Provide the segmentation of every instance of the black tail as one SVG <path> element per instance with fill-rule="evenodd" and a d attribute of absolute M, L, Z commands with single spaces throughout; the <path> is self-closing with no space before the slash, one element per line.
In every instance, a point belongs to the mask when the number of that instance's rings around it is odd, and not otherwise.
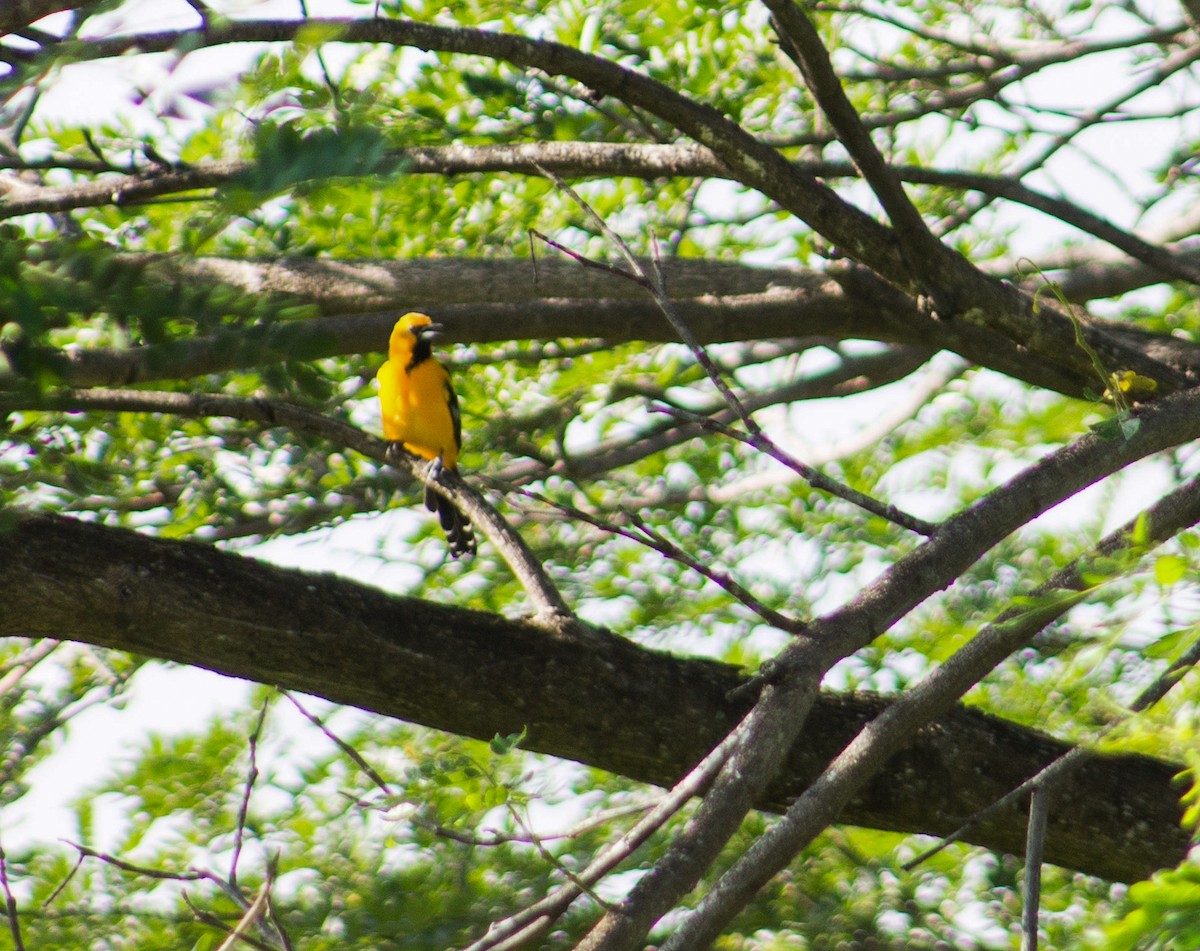
<path fill-rule="evenodd" d="M 473 529 L 466 517 L 451 501 L 427 486 L 425 490 L 425 504 L 429 511 L 437 513 L 442 528 L 446 536 L 452 557 L 457 558 L 463 555 L 476 555 L 477 545 Z"/>

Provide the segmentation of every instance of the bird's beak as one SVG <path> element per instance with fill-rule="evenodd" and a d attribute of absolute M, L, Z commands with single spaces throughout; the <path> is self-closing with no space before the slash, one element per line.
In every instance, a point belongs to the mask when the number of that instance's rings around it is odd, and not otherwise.
<path fill-rule="evenodd" d="M 432 339 L 441 335 L 444 330 L 444 326 L 439 323 L 431 323 L 419 328 L 418 336 L 426 336 Z"/>

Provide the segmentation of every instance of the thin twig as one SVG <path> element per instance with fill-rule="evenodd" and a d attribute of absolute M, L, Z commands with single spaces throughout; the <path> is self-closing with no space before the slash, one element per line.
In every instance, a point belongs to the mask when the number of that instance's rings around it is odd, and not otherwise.
<path fill-rule="evenodd" d="M 545 862 L 554 868 L 599 907 L 607 911 L 611 908 L 611 904 L 600 896 L 589 882 L 582 878 L 546 847 L 541 837 L 537 836 L 511 801 L 506 804 L 509 813 L 513 820 L 525 833 L 531 843 Z"/>
<path fill-rule="evenodd" d="M 537 238 L 550 247 L 571 258 L 584 267 L 617 276 L 649 289 L 645 280 L 638 272 L 628 271 L 608 262 L 600 261 L 589 257 L 562 244 L 536 229 L 529 229 L 530 238 Z M 542 174 L 550 177 L 564 189 L 569 187 L 542 168 Z M 582 204 L 582 200 L 571 190 L 569 193 Z M 536 257 L 534 257 L 535 273 L 535 284 L 537 279 L 536 268 Z"/>
<path fill-rule="evenodd" d="M 594 885 L 632 854 L 686 804 L 693 797 L 703 792 L 726 761 L 736 741 L 736 731 L 721 742 L 667 793 L 653 807 L 639 822 L 617 839 L 605 846 L 577 876 L 581 882 Z M 486 934 L 462 951 L 510 951 L 529 946 L 548 931 L 582 893 L 578 884 L 571 881 L 533 904 L 502 921 L 493 923 Z"/>
<path fill-rule="evenodd" d="M 225 885 L 217 876 L 201 869 L 192 869 L 182 872 L 167 871 L 139 865 L 120 859 L 112 855 L 63 839 L 65 843 L 77 851 L 81 857 L 94 858 L 121 870 L 141 876 L 164 881 L 208 881 Z"/>
<path fill-rule="evenodd" d="M 213 12 L 203 0 L 184 0 L 199 16 L 201 20 L 201 29 L 208 29 L 213 15 Z"/>
<path fill-rule="evenodd" d="M 475 847 L 489 848 L 511 843 L 532 844 L 536 841 L 547 842 L 575 838 L 620 818 L 648 811 L 660 801 L 661 796 L 649 801 L 600 811 L 587 819 L 561 831 L 537 835 L 524 833 L 516 834 L 492 831 L 487 835 L 475 835 L 425 819 L 417 815 L 406 815 L 402 819 L 437 836 Z M 377 804 L 363 799 L 355 803 L 364 808 L 377 808 Z M 384 812 L 383 817 L 385 821 L 399 821 Z"/>
<path fill-rule="evenodd" d="M 781 630 L 794 635 L 802 634 L 807 626 L 803 620 L 789 617 L 764 605 L 746 589 L 726 574 L 710 568 L 669 540 L 660 532 L 648 525 L 638 513 L 630 513 L 629 518 L 640 534 L 640 540 L 665 556 L 679 562 L 722 588 L 769 623 Z"/>
<path fill-rule="evenodd" d="M 252 928 L 261 928 L 268 905 L 270 893 L 274 878 L 273 864 L 268 866 L 267 875 L 254 900 L 246 910 L 233 929 L 229 930 L 228 935 L 216 951 L 230 951 L 239 940 L 257 946 L 259 945 L 248 936 L 248 931 Z"/>
<path fill-rule="evenodd" d="M 230 926 L 223 920 L 193 903 L 189 895 L 184 891 L 182 897 L 184 902 L 192 912 L 196 920 L 226 934 L 231 932 Z M 278 951 L 277 947 L 250 935 L 239 935 L 240 940 L 259 951 Z"/>
<path fill-rule="evenodd" d="M 652 549 L 665 557 L 680 563 L 716 585 L 772 626 L 794 635 L 803 633 L 806 624 L 803 620 L 789 617 L 769 607 L 727 574 L 701 562 L 647 524 L 639 514 L 626 512 L 620 513 L 635 527 L 635 531 L 586 511 L 550 498 L 533 490 L 520 489 L 519 494 L 550 506 L 570 517 L 606 532 L 626 538 Z"/>
<path fill-rule="evenodd" d="M 293 704 L 300 713 L 311 722 L 332 742 L 359 767 L 378 788 L 387 795 L 392 795 L 392 790 L 383 778 L 366 760 L 355 748 L 332 732 L 326 725 L 321 718 L 310 712 L 288 691 L 279 688 L 280 693 Z"/>
<path fill-rule="evenodd" d="M 25 650 L 10 661 L 0 672 L 0 698 L 3 698 L 19 684 L 30 671 L 59 647 L 61 642 L 48 638 L 29 645 Z"/>
<path fill-rule="evenodd" d="M 764 453 L 789 468 L 816 489 L 826 492 L 910 531 L 928 537 L 936 533 L 938 526 L 907 513 L 890 503 L 884 503 L 839 482 L 790 455 L 761 430 L 749 433 L 743 433 L 711 417 L 704 416 L 661 403 L 654 410 L 698 425 L 744 443 Z"/>
<path fill-rule="evenodd" d="M 232 887 L 237 888 L 237 869 L 242 849 L 251 795 L 259 774 L 256 757 L 258 742 L 263 729 L 270 699 L 265 699 L 261 706 L 255 727 L 250 735 L 248 743 L 249 755 L 249 764 L 236 824 L 234 832 L 234 841 L 230 865 L 229 882 Z"/>
<path fill-rule="evenodd" d="M 585 200 L 557 175 L 545 169 L 541 169 L 542 173 L 583 210 L 621 254 L 629 267 L 628 271 L 598 262 L 590 262 L 589 266 L 598 267 L 633 281 L 647 290 L 672 327 L 688 347 L 717 390 L 750 431 L 757 432 L 759 428 L 741 401 L 726 381 L 724 375 L 679 313 L 667 291 L 656 240 L 652 273 L 648 272 L 624 241 Z M 566 252 L 582 263 L 589 260 L 573 252 Z"/>
<path fill-rule="evenodd" d="M 629 434 L 601 441 L 583 453 L 562 455 L 552 459 L 538 459 L 531 456 L 511 462 L 484 481 L 505 492 L 514 484 L 525 484 L 555 473 L 581 478 L 586 478 L 634 463 L 703 434 L 705 429 L 698 423 L 679 425 L 673 420 L 652 421 Z M 827 372 L 789 382 L 774 388 L 748 395 L 745 402 L 752 411 L 795 401 L 840 396 L 859 392 L 903 378 L 917 368 L 930 354 L 917 348 L 906 349 L 889 354 L 854 358 Z M 718 397 L 714 397 L 708 405 L 692 409 L 701 416 L 732 424 L 738 418 Z M 656 498 L 650 504 L 661 504 L 666 498 Z M 878 379 L 868 382 L 864 379 L 878 375 Z"/>
<path fill-rule="evenodd" d="M 282 945 L 284 951 L 295 951 L 290 937 L 279 919 L 272 896 L 272 892 L 268 890 L 267 899 L 267 917 Z M 272 880 L 275 879 L 278 862 L 278 854 L 272 857 L 271 863 L 268 867 L 268 872 Z"/>
<path fill-rule="evenodd" d="M 274 878 L 276 859 L 268 865 L 267 878 L 253 902 L 248 901 L 232 879 L 227 880 L 204 869 L 194 868 L 182 872 L 165 870 L 139 865 L 67 840 L 63 840 L 79 853 L 79 860 L 68 879 L 73 876 L 85 858 L 95 858 L 107 864 L 126 872 L 155 880 L 187 882 L 198 881 L 209 882 L 219 888 L 243 909 L 242 923 L 258 923 L 263 933 L 268 933 L 266 925 L 259 922 L 261 915 L 256 908 L 264 900 Z M 225 923 L 196 906 L 184 890 L 181 896 L 199 920 L 229 933 L 229 928 Z M 242 933 L 238 933 L 235 937 L 255 947 L 270 951 L 279 947 L 291 947 L 281 930 L 276 926 L 278 940 L 269 945 Z M 65 886 L 65 881 L 47 901 L 47 905 Z"/>
<path fill-rule="evenodd" d="M 1200 58 L 1200 49 L 1189 43 L 1173 52 L 1149 72 L 1135 74 L 1137 81 L 1133 86 L 1118 93 L 1105 102 L 1080 116 L 1071 128 L 1056 135 L 1038 153 L 1011 170 L 1007 177 L 1013 181 L 1022 181 L 1046 165 L 1050 158 L 1088 129 L 1108 120 L 1121 106 L 1149 90 L 1161 87 L 1173 75 L 1187 69 Z M 996 196 L 986 194 L 979 200 L 969 204 L 965 209 L 942 224 L 942 231 L 948 231 L 966 222 L 992 203 Z M 1195 281 L 1195 276 L 1187 279 Z"/>
<path fill-rule="evenodd" d="M 81 867 L 87 856 L 80 852 L 74 865 L 70 872 L 65 876 L 63 880 L 42 903 L 41 908 L 44 910 L 52 904 L 72 880 Z"/>
<path fill-rule="evenodd" d="M 9 881 L 7 855 L 0 845 L 0 887 L 3 891 L 5 902 L 5 915 L 13 941 L 15 951 L 25 951 L 20 925 L 17 902 Z"/>

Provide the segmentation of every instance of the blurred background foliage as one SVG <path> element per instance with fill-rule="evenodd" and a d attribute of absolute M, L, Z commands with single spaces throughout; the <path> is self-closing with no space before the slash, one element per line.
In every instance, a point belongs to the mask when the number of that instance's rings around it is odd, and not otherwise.
<path fill-rule="evenodd" d="M 501 258 L 528 269 L 531 228 L 595 258 L 614 251 L 580 209 L 544 179 L 519 174 L 410 175 L 395 154 L 403 146 L 541 141 L 679 142 L 680 134 L 654 118 L 555 78 L 469 57 L 333 44 L 320 29 L 292 45 L 258 49 L 244 72 L 211 75 L 211 86 L 141 96 L 100 122 L 41 112 L 32 93 L 71 79 L 67 50 L 14 62 L 4 84 L 22 131 L 8 148 L 51 184 L 89 181 L 100 171 L 235 158 L 255 160 L 229 187 L 126 208 L 109 205 L 16 219 L 0 240 L 0 310 L 12 366 L 3 387 L 52 390 L 60 379 L 41 351 L 167 344 L 311 317 L 304 301 L 234 292 L 218 284 L 152 284 L 123 263 L 128 252 L 345 259 Z M 174 734 L 155 731 L 112 757 L 72 798 L 78 845 L 121 858 L 121 866 L 67 844 L 27 838 L 5 858 L 28 948 L 217 948 L 222 937 L 192 910 L 231 923 L 243 914 L 229 879 L 251 896 L 272 875 L 276 927 L 302 948 L 456 948 L 563 881 L 634 817 L 654 791 L 593 770 L 306 701 L 328 718 L 343 748 L 266 687 Z M 815 492 L 748 447 L 713 436 L 691 439 L 593 474 L 502 484 L 489 477 L 522 460 L 588 459 L 608 439 L 639 443 L 660 421 L 651 401 L 705 405 L 711 387 L 682 346 L 559 341 L 559 350 L 529 343 L 472 344 L 447 352 L 464 412 L 464 466 L 522 533 L 582 615 L 649 646 L 755 666 L 785 639 L 695 572 L 651 550 L 560 515 L 554 502 L 613 519 L 626 507 L 778 611 L 805 617 L 836 605 L 916 544 L 905 532 Z M 0 505 L 60 511 L 175 538 L 197 538 L 288 561 L 325 547 L 349 557 L 315 562 L 393 591 L 490 611 L 519 613 L 523 594 L 489 548 L 469 565 L 449 562 L 435 527 L 373 462 L 295 434 L 226 420 L 28 410 L 8 414 L 0 441 Z M 1107 35 L 1178 26 L 1174 4 L 929 2 L 892 6 L 825 4 L 817 17 L 853 103 L 896 161 L 1014 176 L 1067 121 L 1053 97 L 1020 106 L 970 90 L 1015 70 L 1006 48 L 1053 52 L 1078 39 L 1080 61 Z M 763 410 L 759 420 L 779 442 L 849 485 L 935 520 L 957 510 L 1108 415 L 1107 409 L 936 360 L 899 384 Z M 969 703 L 1066 738 L 1181 760 L 1195 748 L 1194 688 L 1130 720 L 1126 704 L 1200 634 L 1196 532 L 1115 578 L 976 688 Z M 833 828 L 744 913 L 720 949 L 1017 947 L 1019 867 L 1013 859 L 956 845 L 909 870 L 926 841 L 863 829 Z M 401 16 L 559 40 L 641 71 L 712 105 L 799 160 L 839 155 L 756 5 L 669 0 L 437 4 L 370 1 L 358 15 Z M 830 676 L 835 689 L 899 692 L 1149 497 L 1197 470 L 1191 447 L 1145 463 L 1019 533 Z M 578 183 L 580 194 L 638 253 L 821 267 L 829 249 L 765 199 L 723 181 L 607 179 Z M 144 678 L 172 676 L 162 664 L 41 640 L 2 645 L 3 804 L 39 796 L 30 772 L 64 747 L 75 717 L 100 704 L 121 706 Z M 1195 947 L 1200 894 L 1193 865 L 1127 888 L 1051 869 L 1043 898 L 1046 947 Z M 376 352 L 312 359 L 282 353 L 278 362 L 153 384 L 158 388 L 289 398 L 375 431 L 373 378 L 385 340 Z M 920 185 L 910 194 L 973 261 L 1053 260 L 1057 252 L 1003 206 L 978 209 L 963 191 Z M 733 344 L 711 348 L 745 389 L 765 391 L 883 348 L 804 338 L 759 355 Z M 1195 339 L 1195 290 L 1183 286 L 1104 302 L 1107 316 Z M 670 829 L 545 940 L 544 948 L 569 948 L 585 930 L 596 903 L 619 896 L 662 851 Z M 1139 184 L 1139 214 L 1195 200 L 1194 172 L 1163 154 L 1157 188 Z M 916 381 L 947 377 L 925 400 L 905 404 Z M 1125 49 L 1126 61 L 1158 62 L 1151 43 Z M 853 437 L 884 417 L 888 432 L 859 446 Z M 753 815 L 741 835 L 749 842 L 772 817 Z M 123 4 L 112 4 L 117 28 L 135 23 Z M 382 790 L 345 747 L 380 772 Z M 990 34 L 993 45 L 951 40 Z"/>

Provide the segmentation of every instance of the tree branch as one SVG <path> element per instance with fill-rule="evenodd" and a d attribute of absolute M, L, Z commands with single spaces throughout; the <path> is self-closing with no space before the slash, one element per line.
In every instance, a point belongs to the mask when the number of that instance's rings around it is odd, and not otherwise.
<path fill-rule="evenodd" d="M 599 328 L 611 342 L 674 340 L 655 302 L 637 298 L 642 289 L 614 276 L 551 260 L 538 262 L 536 288 L 520 262 L 471 260 L 381 262 L 284 259 L 276 262 L 131 256 L 115 259 L 165 286 L 212 286 L 216 281 L 247 295 L 277 294 L 290 305 L 308 303 L 329 316 L 240 327 L 208 335 L 122 350 L 91 348 L 68 351 L 34 347 L 0 349 L 0 388 L 14 388 L 37 368 L 74 387 L 120 386 L 163 379 L 182 379 L 286 360 L 309 360 L 378 350 L 399 313 L 417 306 L 446 324 L 448 341 L 549 340 L 561 337 L 593 338 Z M 994 331 L 962 322 L 932 320 L 907 297 L 861 268 L 832 266 L 825 273 L 786 268 L 764 269 L 675 259 L 663 263 L 675 308 L 701 344 L 810 335 L 834 340 L 865 339 L 951 350 L 980 365 L 1035 385 L 1079 397 L 1098 386 L 1093 369 L 1084 376 L 1018 346 Z M 1087 332 L 1114 339 L 1185 376 L 1200 378 L 1200 346 L 1171 336 L 1140 331 L 1126 324 L 1082 318 Z M 477 300 L 482 287 L 498 300 Z"/>
<path fill-rule="evenodd" d="M 690 822 L 659 861 L 602 919 L 579 947 L 588 951 L 611 951 L 636 947 L 656 921 L 670 910 L 716 859 L 754 802 L 775 776 L 817 698 L 819 681 L 836 662 L 869 643 L 928 596 L 949 585 L 998 541 L 1072 494 L 1148 454 L 1200 436 L 1200 392 L 1194 391 L 1170 397 L 1140 413 L 1137 431 L 1128 439 L 1107 441 L 1093 433 L 1048 456 L 968 508 L 940 524 L 935 536 L 901 559 L 844 606 L 810 622 L 804 636 L 762 667 L 764 688 L 758 702 L 735 729 L 738 739 L 728 762 Z"/>
<path fill-rule="evenodd" d="M 527 730 L 526 748 L 593 765 L 645 782 L 669 786 L 715 747 L 747 708 L 730 693 L 746 682 L 744 673 L 729 665 L 656 653 L 618 638 L 562 640 L 525 621 L 397 597 L 338 578 L 282 569 L 206 546 L 163 540 L 59 517 L 10 514 L 0 549 L 0 584 L 6 592 L 6 610 L 0 613 L 0 636 L 59 637 L 184 663 L 313 695 L 482 740 Z M 870 783 L 841 816 L 843 821 L 880 828 L 950 834 L 959 816 L 971 815 L 1069 748 L 1036 732 L 960 708 L 939 719 Z M 1189 846 L 1172 777 L 1180 767 L 1139 756 L 1100 756 L 1073 780 L 1088 793 L 1047 839 L 1047 860 L 1105 877 L 1131 881 L 1180 860 Z M 887 701 L 870 695 L 819 696 L 802 737 L 790 746 L 787 770 L 755 802 L 778 810 L 802 790 Z M 1004 851 L 1020 852 L 1024 828 L 1022 816 L 1009 812 L 968 834 L 969 841 Z M 1128 815 L 1138 815 L 1143 838 L 1127 844 Z M 970 784 L 949 781 L 964 774 L 974 777 Z"/>
<path fill-rule="evenodd" d="M 822 774 L 788 809 L 783 819 L 757 840 L 718 881 L 665 947 L 664 951 L 707 946 L 761 887 L 833 821 L 866 780 L 932 719 L 944 712 L 998 663 L 1079 602 L 1091 583 L 1083 579 L 1102 570 L 1101 561 L 1123 554 L 1137 557 L 1200 520 L 1200 480 L 1193 480 L 1164 497 L 1144 513 L 1101 541 L 1094 551 L 1076 560 L 1030 594 L 1033 606 L 1009 608 L 931 674 L 909 689 L 855 737 Z"/>
<path fill-rule="evenodd" d="M 9 0 L 0 10 L 0 35 L 15 33 L 39 20 L 59 12 L 81 8 L 95 4 L 95 0 Z"/>
<path fill-rule="evenodd" d="M 253 21 L 226 22 L 205 31 L 169 31 L 93 41 L 84 53 L 94 59 L 113 57 L 133 48 L 146 52 L 172 50 L 182 41 L 207 46 L 247 42 L 290 42 L 312 23 L 327 26 L 344 43 L 382 42 L 425 50 L 481 56 L 574 79 L 592 89 L 649 112 L 712 151 L 742 183 L 771 198 L 851 256 L 909 295 L 934 295 L 940 320 L 957 320 L 994 331 L 1012 347 L 1022 347 L 1075 374 L 1084 386 L 1093 374 L 1092 356 L 1076 344 L 1076 323 L 1046 303 L 1035 310 L 1032 299 L 1012 286 L 990 278 L 953 253 L 939 256 L 936 281 L 917 281 L 895 234 L 811 176 L 795 168 L 782 153 L 758 139 L 713 108 L 695 102 L 662 83 L 604 59 L 559 43 L 476 29 L 443 27 L 408 20 L 367 20 Z M 1113 371 L 1129 370 L 1155 381 L 1162 395 L 1187 387 L 1189 379 L 1089 325 L 1082 330 L 1086 345 Z"/>
<path fill-rule="evenodd" d="M 244 399 L 213 394 L 193 394 L 131 390 L 92 390 L 32 396 L 0 403 L 0 413 L 17 407 L 85 411 L 163 413 L 194 417 L 221 416 L 273 426 L 285 426 L 295 432 L 318 436 L 341 448 L 349 448 L 380 463 L 389 466 L 450 499 L 491 542 L 506 561 L 532 601 L 538 622 L 565 636 L 593 636 L 589 627 L 578 623 L 546 572 L 521 538 L 484 499 L 455 473 L 442 472 L 437 478 L 431 476 L 424 463 L 408 453 L 389 451 L 391 445 L 349 424 L 296 404 L 262 399 Z"/>
<path fill-rule="evenodd" d="M 652 179 L 682 177 L 732 179 L 732 172 L 708 149 L 695 144 L 603 143 L 576 141 L 486 145 L 413 146 L 389 151 L 374 172 L 379 175 L 404 174 L 452 175 L 505 172 L 540 176 L 544 170 L 564 178 L 631 177 Z M 165 197 L 214 190 L 250 172 L 257 164 L 251 160 L 210 160 L 167 171 L 156 164 L 134 173 L 57 186 L 34 186 L 0 178 L 0 194 L 9 189 L 0 205 L 0 220 L 35 213 L 52 213 L 88 207 L 112 206 L 127 207 Z M 890 173 L 907 183 L 977 192 L 991 199 L 1000 198 L 1037 210 L 1121 250 L 1148 269 L 1145 279 L 1200 280 L 1200 265 L 1190 257 L 1180 257 L 1067 200 L 1035 190 L 1014 177 L 908 165 L 890 165 Z M 793 161 L 795 169 L 821 179 L 856 177 L 859 171 L 850 163 L 830 161 Z M 24 164 L 0 156 L 0 167 L 47 167 L 45 161 Z M 68 168 L 77 163 L 66 159 L 48 167 Z M 223 271 L 230 272 L 236 265 L 228 261 Z M 178 258 L 181 268 L 192 264 Z M 85 166 L 79 170 L 104 171 Z"/>
<path fill-rule="evenodd" d="M 847 97 L 829 59 L 829 55 L 810 20 L 793 0 L 764 0 L 783 50 L 799 69 L 809 89 L 860 173 L 878 199 L 894 228 L 913 273 L 925 277 L 928 269 L 949 252 L 933 235 L 904 191 L 898 175 L 883 158 Z"/>

